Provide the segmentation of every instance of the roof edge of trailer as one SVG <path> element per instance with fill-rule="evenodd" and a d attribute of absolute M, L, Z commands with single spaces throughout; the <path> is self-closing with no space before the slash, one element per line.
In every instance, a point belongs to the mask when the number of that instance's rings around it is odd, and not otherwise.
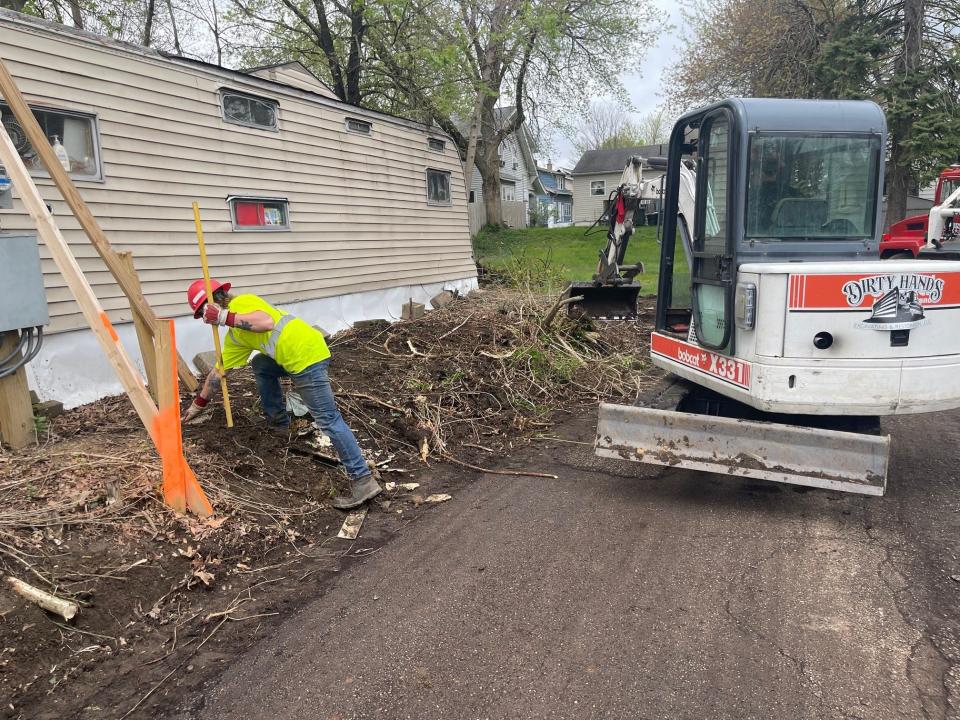
<path fill-rule="evenodd" d="M 269 91 L 279 89 L 287 95 L 318 104 L 341 109 L 347 112 L 383 120 L 415 129 L 429 135 L 453 139 L 441 128 L 383 112 L 354 105 L 284 83 L 259 76 L 246 71 L 227 68 L 193 58 L 171 54 L 151 48 L 111 38 L 86 30 L 74 28 L 33 16 L 6 9 L 0 7 L 0 25 L 8 24 L 55 36 L 62 36 L 99 46 L 107 50 L 138 56 L 152 61 L 203 70 L 212 75 L 219 76 L 226 81 L 240 81 Z"/>

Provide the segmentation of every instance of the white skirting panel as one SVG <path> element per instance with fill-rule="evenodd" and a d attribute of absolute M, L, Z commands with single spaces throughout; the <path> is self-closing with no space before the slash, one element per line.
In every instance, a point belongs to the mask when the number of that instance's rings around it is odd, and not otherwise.
<path fill-rule="evenodd" d="M 29 383 L 42 400 L 56 399 L 63 403 L 65 408 L 72 408 L 110 395 L 121 394 L 123 390 L 91 330 L 80 330 L 45 337 L 42 351 L 27 367 Z M 400 318 L 403 304 L 412 299 L 430 307 L 429 299 L 445 289 L 467 294 L 478 287 L 476 277 L 422 285 L 404 286 L 284 304 L 281 308 L 332 334 L 348 328 L 357 321 L 380 318 L 395 320 Z M 181 355 L 192 365 L 192 358 L 198 353 L 214 349 L 209 327 L 189 315 L 176 318 L 176 341 Z M 142 370 L 142 363 L 133 323 L 116 324 L 117 332 L 126 350 Z"/>

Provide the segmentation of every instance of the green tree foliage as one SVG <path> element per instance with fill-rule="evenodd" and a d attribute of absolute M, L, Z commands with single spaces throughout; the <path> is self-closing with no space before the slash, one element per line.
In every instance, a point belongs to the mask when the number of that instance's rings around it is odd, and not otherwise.
<path fill-rule="evenodd" d="M 872 99 L 885 108 L 890 140 L 887 183 L 889 223 L 904 217 L 908 189 L 927 182 L 960 152 L 960 76 L 960 4 L 952 0 L 723 0 L 718 3 L 697 2 L 686 18 L 693 31 L 685 53 L 672 72 L 672 99 L 677 106 L 688 108 L 729 95 Z"/>

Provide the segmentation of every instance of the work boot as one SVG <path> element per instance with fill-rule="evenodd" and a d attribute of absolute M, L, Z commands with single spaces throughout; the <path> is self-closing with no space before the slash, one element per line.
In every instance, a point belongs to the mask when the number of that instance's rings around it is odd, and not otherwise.
<path fill-rule="evenodd" d="M 350 510 L 360 506 L 365 502 L 373 498 L 382 492 L 382 488 L 370 474 L 365 476 L 351 481 L 351 486 L 350 495 L 343 495 L 335 497 L 332 502 L 333 507 L 343 510 Z"/>

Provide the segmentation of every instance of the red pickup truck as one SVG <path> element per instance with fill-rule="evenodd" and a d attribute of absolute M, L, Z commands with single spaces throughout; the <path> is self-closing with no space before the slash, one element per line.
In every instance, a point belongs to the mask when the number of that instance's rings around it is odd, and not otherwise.
<path fill-rule="evenodd" d="M 907 218 L 890 226 L 882 236 L 880 244 L 880 255 L 883 259 L 899 257 L 916 257 L 926 242 L 926 236 L 928 225 L 928 213 Z M 942 171 L 939 177 L 934 198 L 934 205 L 938 205 L 960 186 L 960 164 L 954 164 Z"/>

